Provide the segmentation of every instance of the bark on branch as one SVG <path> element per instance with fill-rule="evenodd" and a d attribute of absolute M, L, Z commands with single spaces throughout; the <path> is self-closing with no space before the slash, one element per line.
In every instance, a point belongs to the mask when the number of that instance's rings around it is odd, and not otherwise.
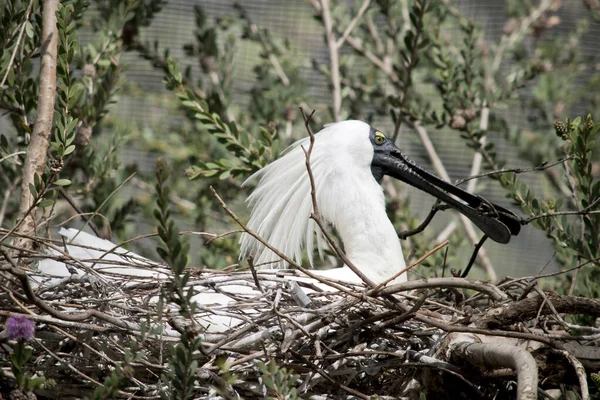
<path fill-rule="evenodd" d="M 22 174 L 21 193 L 18 216 L 18 220 L 22 221 L 17 232 L 27 235 L 35 235 L 35 210 L 33 206 L 34 198 L 29 188 L 34 182 L 35 173 L 41 175 L 44 170 L 49 144 L 49 138 L 51 133 L 54 110 L 56 89 L 56 75 L 58 35 L 56 13 L 58 6 L 59 0 L 47 0 L 43 1 L 42 27 L 41 62 L 38 99 L 37 104 L 37 116 L 29 145 Z M 31 248 L 32 242 L 26 239 L 18 239 L 14 244 L 20 248 Z"/>
<path fill-rule="evenodd" d="M 517 322 L 524 322 L 536 317 L 538 312 L 542 315 L 547 315 L 552 313 L 552 308 L 545 306 L 543 296 L 537 296 L 532 298 L 527 298 L 523 300 L 506 304 L 502 306 L 488 310 L 483 317 L 478 317 L 475 323 L 479 328 L 488 329 L 494 329 L 511 325 Z M 586 298 L 573 296 L 551 295 L 547 295 L 548 300 L 554 307 L 558 313 L 579 314 L 600 317 L 600 300 Z"/>
<path fill-rule="evenodd" d="M 537 399 L 538 380 L 538 372 L 537 365 L 534 358 L 527 350 L 514 346 L 503 344 L 489 344 L 466 342 L 463 341 L 454 345 L 451 349 L 451 359 L 482 368 L 509 368 L 515 371 L 517 378 L 517 400 L 533 400 Z"/>

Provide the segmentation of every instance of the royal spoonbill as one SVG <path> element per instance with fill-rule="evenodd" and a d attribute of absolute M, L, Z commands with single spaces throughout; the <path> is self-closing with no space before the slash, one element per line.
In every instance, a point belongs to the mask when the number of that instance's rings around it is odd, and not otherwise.
<path fill-rule="evenodd" d="M 327 125 L 314 136 L 314 145 L 310 158 L 310 166 L 314 177 L 317 203 L 321 217 L 333 225 L 341 238 L 348 259 L 372 281 L 377 284 L 385 281 L 405 268 L 405 261 L 396 231 L 386 214 L 383 190 L 379 184 L 385 175 L 401 180 L 436 197 L 466 216 L 495 242 L 508 243 L 512 235 L 519 234 L 520 225 L 515 214 L 504 208 L 463 190 L 422 169 L 408 157 L 382 132 L 361 121 L 351 120 Z M 305 161 L 310 138 L 306 138 L 293 144 L 285 155 L 254 174 L 247 182 L 258 181 L 257 186 L 247 200 L 252 209 L 248 227 L 275 248 L 299 262 L 305 248 L 311 263 L 315 236 L 318 252 L 322 255 L 324 240 L 315 221 L 310 218 L 313 211 L 310 182 Z M 246 233 L 241 240 L 241 257 L 253 254 L 256 264 L 283 265 L 278 256 Z M 324 275 L 344 280 L 357 281 L 358 277 L 347 267 L 319 272 Z M 405 281 L 407 276 L 403 273 L 396 281 Z"/>
<path fill-rule="evenodd" d="M 385 174 L 399 179 L 436 197 L 464 214 L 492 239 L 505 244 L 521 230 L 518 218 L 510 211 L 467 192 L 427 172 L 412 161 L 383 133 L 360 121 L 345 121 L 328 125 L 316 135 L 310 163 L 315 182 L 317 202 L 321 217 L 333 225 L 341 238 L 348 259 L 375 284 L 379 284 L 398 274 L 405 266 L 401 245 L 394 227 L 386 215 L 383 191 L 379 184 Z M 310 217 L 313 209 L 310 182 L 306 165 L 306 156 L 302 148 L 308 149 L 310 137 L 297 142 L 280 158 L 254 174 L 247 182 L 259 181 L 248 200 L 252 212 L 247 226 L 274 247 L 299 262 L 305 248 L 311 261 L 315 236 L 320 254 L 325 244 L 318 227 Z M 129 285 L 149 279 L 159 281 L 168 280 L 172 272 L 158 264 L 119 247 L 111 242 L 77 230 L 62 228 L 59 234 L 65 238 L 66 250 L 77 262 L 69 267 L 56 259 L 41 260 L 37 268 L 43 275 L 33 278 L 37 286 L 52 287 L 75 275 L 98 275 L 99 279 L 110 277 L 112 284 Z M 224 306 L 231 301 L 230 295 L 256 295 L 256 288 L 233 283 L 228 286 L 220 286 L 219 293 L 200 286 L 193 299 L 207 309 L 213 305 Z M 253 254 L 256 265 L 264 264 L 269 268 L 283 267 L 283 263 L 276 255 L 249 235 L 244 235 L 241 240 L 241 257 Z M 221 332 L 243 323 L 244 319 L 207 312 L 196 317 L 209 332 Z M 315 273 L 326 277 L 357 283 L 362 282 L 347 266 Z M 291 278 L 303 282 L 311 281 L 312 286 L 328 290 L 327 286 L 303 277 Z M 406 281 L 406 274 L 401 274 L 395 282 Z"/>

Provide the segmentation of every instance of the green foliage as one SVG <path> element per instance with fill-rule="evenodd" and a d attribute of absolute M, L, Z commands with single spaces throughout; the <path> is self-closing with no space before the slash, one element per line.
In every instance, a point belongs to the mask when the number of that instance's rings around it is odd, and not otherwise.
<path fill-rule="evenodd" d="M 57 25 L 59 37 L 57 67 L 57 79 L 60 89 L 58 92 L 56 107 L 57 111 L 53 120 L 55 128 L 53 139 L 50 144 L 51 148 L 55 151 L 55 156 L 57 160 L 62 162 L 64 158 L 75 151 L 75 146 L 74 144 L 76 129 L 79 120 L 71 115 L 70 111 L 77 103 L 84 90 L 79 86 L 75 85 L 71 72 L 71 66 L 78 43 L 77 38 L 77 33 L 73 16 L 75 9 L 71 4 L 64 5 L 59 3 L 57 15 Z"/>
<path fill-rule="evenodd" d="M 27 365 L 32 355 L 32 348 L 26 345 L 26 341 L 21 339 L 16 344 L 13 352 L 11 356 L 11 368 L 12 372 L 15 377 L 18 389 L 26 393 L 30 393 L 36 389 L 47 388 L 51 388 L 55 383 L 52 379 L 47 379 L 43 376 L 32 375 L 27 369 Z"/>
<path fill-rule="evenodd" d="M 158 160 L 156 172 L 156 189 L 158 197 L 156 203 L 158 207 L 154 212 L 154 216 L 158 224 L 158 234 L 164 246 L 157 248 L 158 253 L 172 270 L 174 274 L 174 295 L 172 299 L 181 307 L 181 311 L 185 317 L 190 317 L 194 314 L 195 304 L 190 302 L 194 289 L 190 287 L 187 293 L 184 293 L 186 285 L 189 280 L 189 272 L 185 271 L 188 261 L 189 244 L 185 243 L 179 236 L 179 232 L 175 226 L 175 222 L 171 218 L 171 213 L 169 209 L 169 188 L 166 184 L 169 176 L 169 172 L 165 163 L 162 159 Z"/>
<path fill-rule="evenodd" d="M 189 287 L 190 247 L 177 228 L 184 221 L 202 231 L 231 231 L 207 188 L 213 184 L 223 197 L 237 206 L 248 194 L 240 182 L 278 156 L 280 150 L 305 133 L 297 106 L 312 105 L 311 84 L 303 76 L 307 55 L 297 37 L 281 37 L 254 22 L 241 6 L 237 6 L 239 17 L 210 18 L 200 5 L 195 8 L 195 34 L 184 46 L 185 57 L 198 63 L 183 70 L 167 48 L 140 42 L 140 28 L 149 27 L 166 2 L 159 0 L 100 0 L 90 1 L 62 1 L 57 15 L 59 44 L 56 105 L 48 163 L 29 189 L 34 196 L 34 203 L 60 224 L 76 213 L 106 214 L 92 221 L 103 231 L 124 235 L 136 216 L 149 217 L 155 205 L 153 196 L 113 199 L 114 194 L 135 170 L 119 163 L 119 149 L 133 143 L 139 148 L 164 154 L 175 172 L 170 176 L 165 162 L 159 162 L 156 173 L 156 218 L 161 245 L 157 251 L 175 274 L 161 300 L 179 305 L 180 318 L 191 325 L 179 328 L 182 340 L 171 349 L 168 367 L 162 376 L 163 399 L 194 398 L 201 343 L 191 315 L 197 310 Z M 567 38 L 556 35 L 541 21 L 522 27 L 539 2 L 506 1 L 507 16 L 514 19 L 497 42 L 485 36 L 484 30 L 446 2 L 432 0 L 378 1 L 372 3 L 340 46 L 339 65 L 343 118 L 359 118 L 396 127 L 422 125 L 433 135 L 454 136 L 483 159 L 483 170 L 496 170 L 510 164 L 497 145 L 507 141 L 518 149 L 525 163 L 535 166 L 559 158 L 567 159 L 553 170 L 535 172 L 544 183 L 544 191 L 536 194 L 519 171 L 493 175 L 484 185 L 499 184 L 526 216 L 524 220 L 546 233 L 556 251 L 556 259 L 563 270 L 585 265 L 555 285 L 559 291 L 600 298 L 598 263 L 600 234 L 597 132 L 600 128 L 591 118 L 567 120 L 576 106 L 598 116 L 600 78 L 579 48 L 590 23 L 579 21 Z M 10 117 L 11 127 L 0 135 L 0 174 L 8 194 L 0 225 L 16 216 L 18 183 L 36 116 L 41 25 L 41 1 L 10 1 L 0 11 L 0 108 Z M 123 85 L 127 51 L 134 51 L 165 74 L 165 84 L 176 96 L 153 96 L 160 106 L 180 117 L 177 125 L 160 122 L 138 128 L 139 123 L 117 121 L 111 112 L 122 88 L 135 92 L 134 84 Z M 275 398 L 296 398 L 297 376 L 272 361 L 258 366 L 267 394 Z M 200 246 L 200 266 L 220 268 L 237 263 L 238 238 L 228 236 Z M 418 274 L 441 274 L 440 265 L 461 266 L 460 249 L 470 249 L 462 232 L 455 230 L 448 255 L 440 251 L 427 259 Z M 235 55 L 243 46 L 254 58 L 254 82 L 241 103 L 235 96 Z M 129 352 L 94 393 L 92 398 L 111 398 L 124 388 L 132 374 Z M 332 33 L 340 40 L 362 2 L 331 2 Z M 388 199 L 389 216 L 399 231 L 415 228 L 420 221 L 411 214 L 409 201 Z M 405 241 L 406 255 L 413 250 L 416 258 L 430 249 L 433 235 L 430 230 Z M 226 385 L 216 388 L 225 398 L 236 379 L 224 360 L 215 361 Z M 332 80 L 331 61 L 326 57 L 313 61 L 314 73 Z M 315 128 L 331 121 L 333 114 L 326 111 L 331 99 L 317 105 Z M 516 125 L 504 110 L 519 107 L 530 117 L 526 125 Z M 151 186 L 152 176 L 136 175 L 141 191 Z M 71 196 L 78 209 L 57 207 L 64 196 Z M 28 375 L 26 389 L 39 384 L 38 376 Z M 574 82 L 585 79 L 584 89 L 574 90 Z M 554 11 L 551 7 L 542 13 L 547 21 Z M 597 18 L 597 10 L 590 8 L 591 19 Z M 15 360 L 21 367 L 29 356 Z M 520 96 L 528 86 L 532 96 Z M 20 366 L 15 375 L 26 376 Z M 324 20 L 317 10 L 317 24 Z"/>
<path fill-rule="evenodd" d="M 81 207 L 73 212 L 95 213 L 123 181 L 125 172 L 118 162 L 117 151 L 124 142 L 128 128 L 109 121 L 102 123 L 121 83 L 121 75 L 125 68 L 117 62 L 124 49 L 119 37 L 126 24 L 142 14 L 148 17 L 154 14 L 144 11 L 150 5 L 137 1 L 117 2 L 100 13 L 87 13 L 89 3 L 82 0 L 60 2 L 57 13 L 58 43 L 57 78 L 57 93 L 47 165 L 30 189 L 35 196 L 36 205 L 44 208 L 53 206 L 66 195 Z M 36 111 L 38 71 L 31 66 L 39 50 L 41 26 L 41 8 L 38 1 L 28 2 L 11 2 L 10 6 L 2 10 L 3 32 L 18 32 L 22 25 L 25 33 L 20 43 L 16 35 L 0 37 L 3 44 L 0 55 L 0 77 L 7 76 L 6 83 L 0 94 L 0 108 L 7 110 L 12 122 L 12 132 L 0 138 L 0 171 L 10 191 L 15 191 L 25 157 L 23 152 L 28 144 Z M 105 210 L 109 219 L 98 218 L 94 221 L 97 226 L 111 232 L 105 221 L 119 219 L 114 228 L 118 231 L 124 230 L 132 214 L 139 211 L 132 202 L 124 201 L 124 205 L 108 206 Z M 79 42 L 79 32 L 84 26 L 84 14 L 87 19 L 87 27 L 91 26 L 94 33 L 92 40 L 81 46 Z M 18 196 L 11 196 L 0 219 L 4 221 L 4 215 L 14 216 L 18 207 Z M 93 7 L 102 8 L 103 2 L 96 2 Z M 60 212 L 56 217 L 62 217 L 65 209 L 59 207 Z M 7 65 L 14 54 L 12 65 Z M 104 134 L 106 138 L 96 139 Z"/>
<path fill-rule="evenodd" d="M 193 355 L 201 348 L 202 342 L 197 333 L 193 318 L 197 305 L 192 299 L 194 292 L 193 286 L 186 288 L 190 275 L 186 268 L 188 260 L 189 245 L 181 238 L 169 211 L 169 189 L 166 184 L 169 174 L 167 167 L 163 160 L 158 160 L 156 175 L 157 206 L 154 215 L 158 223 L 158 233 L 163 246 L 157 248 L 158 253 L 171 269 L 173 273 L 173 279 L 170 290 L 162 294 L 163 298 L 178 305 L 180 315 L 192 324 L 189 328 L 181 331 L 180 342 L 171 348 L 171 355 L 169 361 L 169 366 L 161 378 L 167 389 L 161 392 L 161 398 L 168 399 L 186 400 L 193 398 L 198 362 Z"/>
<path fill-rule="evenodd" d="M 268 391 L 269 395 L 268 399 L 290 399 L 294 400 L 298 398 L 298 396 L 296 387 L 300 378 L 291 371 L 281 367 L 272 359 L 266 364 L 260 361 L 257 363 L 262 379 L 263 384 L 265 385 Z"/>
<path fill-rule="evenodd" d="M 230 175 L 234 176 L 258 170 L 272 159 L 272 153 L 271 148 L 277 135 L 276 131 L 260 127 L 261 136 L 257 139 L 247 131 L 241 128 L 235 121 L 225 122 L 217 113 L 211 112 L 207 103 L 196 95 L 193 90 L 184 87 L 179 65 L 175 60 L 169 58 L 167 62 L 168 66 L 168 74 L 166 78 L 166 84 L 169 89 L 175 90 L 181 105 L 191 117 L 198 121 L 202 128 L 212 135 L 236 158 L 237 164 L 233 161 L 224 159 L 211 163 L 206 163 L 193 167 L 190 171 L 190 177 L 195 178 L 201 175 L 211 176 L 219 173 L 222 180 Z"/>
<path fill-rule="evenodd" d="M 591 379 L 595 385 L 596 385 L 597 389 L 600 389 L 600 374 L 598 373 L 591 373 L 590 375 Z"/>
<path fill-rule="evenodd" d="M 123 378 L 132 374 L 131 367 L 127 367 L 124 369 L 117 365 L 107 378 L 106 377 L 103 383 L 103 386 L 98 386 L 94 391 L 91 397 L 92 400 L 105 400 L 109 399 L 114 398 L 119 394 L 120 389 L 123 385 Z"/>

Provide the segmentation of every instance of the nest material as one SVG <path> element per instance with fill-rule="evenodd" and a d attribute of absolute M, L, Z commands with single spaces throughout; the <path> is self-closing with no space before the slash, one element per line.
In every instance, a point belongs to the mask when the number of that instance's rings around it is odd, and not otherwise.
<path fill-rule="evenodd" d="M 38 326 L 33 346 L 36 371 L 57 382 L 56 386 L 36 393 L 51 398 L 79 398 L 88 393 L 122 361 L 133 340 L 145 356 L 131 363 L 132 371 L 121 394 L 157 398 L 162 385 L 159 378 L 166 368 L 170 345 L 178 342 L 181 331 L 201 336 L 204 348 L 197 355 L 199 366 L 196 393 L 198 398 L 215 396 L 217 392 L 233 398 L 259 398 L 273 394 L 257 365 L 274 359 L 280 368 L 292 370 L 298 377 L 294 384 L 302 398 L 367 398 L 371 395 L 414 398 L 424 391 L 429 398 L 504 398 L 528 396 L 519 390 L 522 379 L 541 381 L 540 390 L 548 391 L 564 385 L 584 394 L 588 391 L 581 368 L 594 373 L 600 368 L 599 329 L 566 324 L 564 314 L 584 314 L 594 318 L 600 316 L 600 300 L 544 293 L 533 285 L 536 278 L 509 279 L 498 285 L 459 278 L 439 278 L 411 281 L 375 291 L 342 283 L 343 291 L 322 290 L 326 286 L 295 271 L 221 272 L 194 269 L 190 281 L 198 306 L 193 321 L 179 317 L 178 308 L 168 302 L 159 314 L 158 299 L 170 293 L 170 272 L 160 265 L 124 256 L 119 260 L 70 260 L 79 273 L 60 278 L 35 276 L 37 298 L 61 314 L 41 312 L 38 307 L 29 306 L 21 288 L 9 274 L 5 274 L 15 290 L 3 293 L 0 312 L 5 318 L 13 313 L 28 313 Z M 517 368 L 505 368 L 484 354 L 495 346 L 523 357 L 523 351 L 534 356 L 534 364 L 525 365 L 530 375 L 523 378 Z M 9 355 L 12 343 L 6 341 L 0 354 L 5 384 L 11 385 Z M 60 317 L 93 309 L 98 313 L 84 320 Z M 50 258 L 67 261 L 66 255 L 55 255 Z"/>

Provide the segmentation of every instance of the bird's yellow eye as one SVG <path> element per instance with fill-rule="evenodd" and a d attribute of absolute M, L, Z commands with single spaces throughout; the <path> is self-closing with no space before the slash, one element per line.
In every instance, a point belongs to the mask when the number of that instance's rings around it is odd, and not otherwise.
<path fill-rule="evenodd" d="M 381 132 L 377 131 L 375 134 L 375 144 L 380 145 L 382 145 L 385 141 L 385 137 Z"/>

